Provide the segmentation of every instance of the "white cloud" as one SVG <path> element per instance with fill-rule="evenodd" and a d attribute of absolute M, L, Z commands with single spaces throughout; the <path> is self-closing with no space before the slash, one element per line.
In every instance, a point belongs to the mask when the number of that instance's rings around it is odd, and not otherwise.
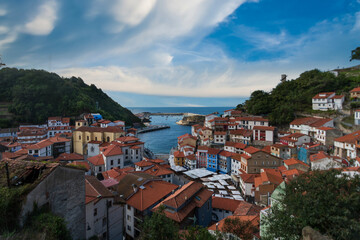
<path fill-rule="evenodd" d="M 25 24 L 23 31 L 26 33 L 34 35 L 46 35 L 50 34 L 53 30 L 55 26 L 55 23 L 57 19 L 57 15 L 58 5 L 56 1 L 54 0 L 48 0 L 38 7 L 36 15 L 29 21 L 29 22 Z"/>
<path fill-rule="evenodd" d="M 0 35 L 3 34 L 7 33 L 9 31 L 8 27 L 4 26 L 1 26 L 0 24 Z"/>
<path fill-rule="evenodd" d="M 0 17 L 3 16 L 7 15 L 7 10 L 2 6 L 0 6 Z"/>
<path fill-rule="evenodd" d="M 355 16 L 356 16 L 355 23 L 353 29 L 353 31 L 359 31 L 360 29 L 360 12 L 357 12 Z"/>

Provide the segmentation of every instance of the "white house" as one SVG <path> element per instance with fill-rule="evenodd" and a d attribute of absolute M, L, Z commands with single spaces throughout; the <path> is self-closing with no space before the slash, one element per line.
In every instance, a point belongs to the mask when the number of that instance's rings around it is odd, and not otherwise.
<path fill-rule="evenodd" d="M 356 157 L 356 144 L 358 139 L 359 141 L 360 137 L 360 131 L 356 131 L 356 132 L 351 133 L 341 137 L 334 139 L 334 148 L 335 146 L 334 152 L 334 156 L 336 156 L 342 158 L 346 158 L 355 159 Z"/>
<path fill-rule="evenodd" d="M 318 153 L 311 155 L 310 156 L 311 170 L 326 170 L 332 168 L 338 168 L 342 167 L 341 162 L 341 158 L 330 156 L 324 152 L 323 151 L 319 151 Z"/>
<path fill-rule="evenodd" d="M 274 143 L 274 135 L 275 127 L 265 126 L 254 126 L 253 129 L 253 141 L 257 141 L 270 143 Z"/>
<path fill-rule="evenodd" d="M 238 129 L 253 129 L 254 126 L 269 126 L 269 120 L 261 117 L 236 117 L 235 120 L 238 125 Z"/>
<path fill-rule="evenodd" d="M 96 236 L 102 239 L 111 239 L 109 240 L 122 239 L 123 237 L 123 213 L 124 211 L 122 205 L 116 204 L 114 195 L 97 179 L 93 176 L 85 176 L 85 188 L 86 196 L 85 200 L 86 206 L 86 239 Z"/>
<path fill-rule="evenodd" d="M 320 110 L 324 111 L 331 110 L 335 110 L 342 109 L 342 105 L 344 101 L 345 97 L 342 95 L 335 95 L 335 92 L 324 92 L 318 94 L 312 98 L 312 109 L 315 110 Z"/>
<path fill-rule="evenodd" d="M 356 109 L 358 110 L 355 110 L 354 115 L 354 120 L 355 118 L 354 123 L 356 125 L 360 125 L 360 109 Z"/>
<path fill-rule="evenodd" d="M 301 133 L 294 133 L 287 136 L 283 137 L 280 138 L 280 142 L 285 145 L 287 145 L 291 147 L 300 146 L 304 144 L 305 143 L 310 143 L 311 141 L 311 137 Z"/>
<path fill-rule="evenodd" d="M 214 134 L 214 143 L 221 144 L 225 144 L 226 140 L 227 133 L 225 132 L 219 131 L 215 131 Z"/>
<path fill-rule="evenodd" d="M 255 196 L 255 182 L 254 182 L 256 177 L 261 176 L 258 174 L 251 174 L 243 173 L 239 175 L 239 184 L 242 194 L 245 199 L 254 198 Z"/>
<path fill-rule="evenodd" d="M 333 119 L 319 118 L 311 117 L 308 117 L 304 118 L 300 118 L 293 120 L 290 124 L 290 132 L 293 133 L 301 133 L 309 136 L 315 138 L 316 132 L 319 127 L 329 127 L 333 128 L 334 127 L 334 123 Z"/>

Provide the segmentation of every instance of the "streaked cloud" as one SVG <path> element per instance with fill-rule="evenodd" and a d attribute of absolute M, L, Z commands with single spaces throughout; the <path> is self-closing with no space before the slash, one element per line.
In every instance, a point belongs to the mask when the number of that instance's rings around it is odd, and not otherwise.
<path fill-rule="evenodd" d="M 55 26 L 55 23 L 57 19 L 57 15 L 58 3 L 54 0 L 45 0 L 44 3 L 39 6 L 36 12 L 36 15 L 31 18 L 30 21 L 25 24 L 23 31 L 26 33 L 34 35 L 46 35 L 50 34 L 53 30 Z"/>

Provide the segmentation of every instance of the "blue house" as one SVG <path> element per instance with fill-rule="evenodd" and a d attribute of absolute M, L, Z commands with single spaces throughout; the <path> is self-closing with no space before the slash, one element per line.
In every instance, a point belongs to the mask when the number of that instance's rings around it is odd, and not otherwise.
<path fill-rule="evenodd" d="M 219 170 L 219 154 L 221 151 L 220 149 L 210 148 L 209 147 L 207 154 L 207 170 L 215 172 L 218 170 Z"/>
<path fill-rule="evenodd" d="M 225 174 L 227 174 L 231 173 L 231 156 L 234 154 L 228 151 L 222 150 L 219 154 L 219 169 L 220 173 Z"/>
<path fill-rule="evenodd" d="M 327 150 L 326 146 L 319 144 L 307 143 L 309 144 L 304 144 L 300 147 L 298 147 L 298 159 L 305 163 L 309 165 L 310 163 L 310 159 L 309 161 L 310 155 L 320 152 L 318 151 L 327 151 Z"/>

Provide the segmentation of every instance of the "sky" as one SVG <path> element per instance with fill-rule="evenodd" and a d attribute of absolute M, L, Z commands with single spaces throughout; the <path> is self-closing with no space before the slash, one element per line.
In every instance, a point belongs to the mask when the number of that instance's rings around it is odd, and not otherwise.
<path fill-rule="evenodd" d="M 163 0 L 26 0 L 10 1 L 0 0 L 0 55 L 8 67 L 44 69 L 58 74 L 64 77 L 81 77 L 87 84 L 94 84 L 122 105 L 128 107 L 168 107 L 235 106 L 249 97 L 252 91 L 260 89 L 269 91 L 279 83 L 281 74 L 287 74 L 289 80 L 297 78 L 302 72 L 316 68 L 323 71 L 356 65 L 356 61 L 349 62 L 351 50 L 360 46 L 360 0 L 293 0 L 183 0 L 179 1 Z"/>

